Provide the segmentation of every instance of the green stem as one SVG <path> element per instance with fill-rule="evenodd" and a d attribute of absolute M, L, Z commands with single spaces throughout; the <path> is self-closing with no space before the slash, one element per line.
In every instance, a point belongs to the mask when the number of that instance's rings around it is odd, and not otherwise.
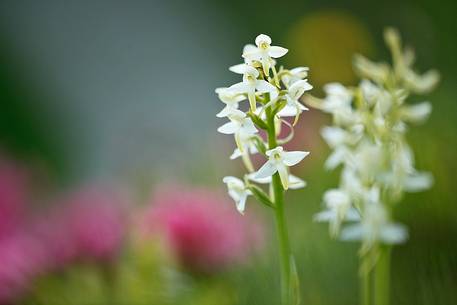
<path fill-rule="evenodd" d="M 375 305 L 388 305 L 390 301 L 390 269 L 391 247 L 389 246 L 382 246 L 379 251 L 379 257 L 375 269 L 375 280 L 374 284 L 375 288 Z"/>
<path fill-rule="evenodd" d="M 275 213 L 276 227 L 279 244 L 280 265 L 281 273 L 281 301 L 282 305 L 290 305 L 290 294 L 291 290 L 290 286 L 291 270 L 291 253 L 284 210 L 284 190 L 281 183 L 280 178 L 278 173 L 275 173 L 272 178 L 273 196 L 275 207 Z M 274 116 L 271 112 L 270 106 L 266 110 L 268 129 L 268 145 L 270 150 L 277 147 L 276 133 L 275 131 Z"/>
<path fill-rule="evenodd" d="M 371 301 L 371 274 L 372 273 L 367 270 L 365 270 L 361 272 L 360 277 L 360 292 L 361 290 L 360 297 L 360 304 L 363 305 L 369 305 L 371 304 L 370 299 Z"/>

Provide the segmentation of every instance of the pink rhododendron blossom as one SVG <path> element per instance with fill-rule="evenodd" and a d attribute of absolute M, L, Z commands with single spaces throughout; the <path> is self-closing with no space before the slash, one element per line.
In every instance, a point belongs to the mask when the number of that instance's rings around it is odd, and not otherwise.
<path fill-rule="evenodd" d="M 260 223 L 247 216 L 243 217 L 239 215 L 233 207 L 233 203 L 217 193 L 202 189 L 187 189 L 181 186 L 160 188 L 152 199 L 152 204 L 146 214 L 142 224 L 147 233 L 162 233 L 165 240 L 180 263 L 187 269 L 197 272 L 207 273 L 221 270 L 234 263 L 245 261 L 250 253 L 261 245 L 263 233 Z"/>

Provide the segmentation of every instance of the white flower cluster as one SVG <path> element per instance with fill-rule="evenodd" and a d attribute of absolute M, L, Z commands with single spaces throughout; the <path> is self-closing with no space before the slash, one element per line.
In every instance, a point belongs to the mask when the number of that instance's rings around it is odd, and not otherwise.
<path fill-rule="evenodd" d="M 421 94 L 429 92 L 434 88 L 440 78 L 436 71 L 430 71 L 422 75 L 417 74 L 412 68 L 414 55 L 410 49 L 402 49 L 399 36 L 394 29 L 386 29 L 385 40 L 393 55 L 393 63 L 392 68 L 384 63 L 374 63 L 361 56 L 356 57 L 354 64 L 356 72 L 363 78 L 357 88 L 349 88 L 337 83 L 328 84 L 324 88 L 327 97 L 319 103 L 315 100 L 313 105 L 333 116 L 333 126 L 323 127 L 322 136 L 333 151 L 324 164 L 327 169 L 334 169 L 341 165 L 342 169 L 339 187 L 326 192 L 323 199 L 326 209 L 315 216 L 315 220 L 329 222 L 331 235 L 346 240 L 362 240 L 362 252 L 367 251 L 377 244 L 395 244 L 403 242 L 407 237 L 407 230 L 403 225 L 392 222 L 391 216 L 392 208 L 400 199 L 404 192 L 414 192 L 424 190 L 430 187 L 433 181 L 431 174 L 417 171 L 414 166 L 413 153 L 405 138 L 409 125 L 424 122 L 431 112 L 431 105 L 428 101 L 410 105 L 405 102 L 411 94 Z M 356 222 L 340 230 L 343 221 Z"/>
<path fill-rule="evenodd" d="M 216 116 L 225 117 L 230 121 L 218 128 L 219 133 L 234 135 L 237 147 L 229 159 L 241 157 L 249 173 L 242 179 L 229 176 L 222 179 L 227 185 L 229 194 L 234 200 L 240 213 L 244 212 L 246 199 L 249 195 L 253 195 L 265 204 L 273 205 L 269 197 L 251 182 L 271 184 L 272 177 L 275 173 L 279 174 L 283 189 L 305 187 L 305 182 L 289 173 L 289 167 L 297 164 L 310 153 L 302 151 L 285 151 L 281 145 L 291 139 L 293 126 L 282 118 L 287 117 L 295 117 L 294 125 L 300 114 L 308 109 L 298 101 L 305 92 L 313 88 L 306 79 L 308 72 L 308 68 L 300 67 L 290 70 L 281 68 L 277 71 L 275 59 L 281 57 L 287 53 L 287 49 L 277 46 L 272 46 L 271 37 L 261 34 L 256 37 L 255 45 L 249 44 L 244 47 L 243 52 L 244 63 L 229 67 L 230 71 L 242 75 L 242 81 L 229 87 L 215 89 L 219 99 L 226 105 Z M 263 130 L 268 133 L 272 129 L 277 137 L 282 124 L 286 124 L 291 130 L 291 135 L 284 139 L 274 140 L 278 143 L 273 148 L 270 142 L 265 143 L 258 130 Z M 256 172 L 249 156 L 257 153 L 262 154 L 269 160 Z M 244 112 L 239 103 L 249 100 L 249 105 Z"/>

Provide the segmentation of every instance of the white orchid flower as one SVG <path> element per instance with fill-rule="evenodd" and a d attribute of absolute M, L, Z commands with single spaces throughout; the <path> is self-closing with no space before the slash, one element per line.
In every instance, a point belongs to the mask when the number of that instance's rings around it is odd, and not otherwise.
<path fill-rule="evenodd" d="M 277 114 L 282 117 L 295 116 L 296 118 L 294 122 L 295 124 L 298 117 L 302 111 L 310 110 L 298 101 L 305 92 L 314 88 L 305 80 L 299 80 L 294 83 L 290 86 L 286 95 L 285 96 L 287 103 L 285 107 Z"/>
<path fill-rule="evenodd" d="M 245 100 L 245 96 L 241 94 L 237 94 L 232 92 L 226 88 L 218 88 L 214 91 L 218 94 L 219 99 L 226 105 L 218 114 L 215 115 L 218 117 L 225 117 L 227 116 L 235 110 L 237 110 L 239 106 L 239 102 Z"/>
<path fill-rule="evenodd" d="M 233 110 L 227 117 L 231 120 L 218 128 L 217 131 L 224 134 L 234 134 L 236 143 L 239 149 L 243 151 L 242 141 L 252 136 L 258 132 L 254 124 L 250 118 L 246 116 L 246 114 L 241 111 L 237 110 Z"/>
<path fill-rule="evenodd" d="M 294 151 L 288 152 L 284 151 L 282 145 L 275 148 L 265 152 L 269 159 L 257 172 L 255 176 L 256 179 L 269 177 L 278 172 L 284 189 L 287 190 L 289 187 L 289 178 L 288 167 L 295 165 L 305 158 L 310 152 L 298 151 Z"/>
<path fill-rule="evenodd" d="M 253 67 L 246 64 L 240 64 L 228 68 L 233 72 L 243 75 L 243 81 L 239 83 L 233 85 L 227 89 L 236 94 L 246 94 L 248 97 L 250 105 L 252 111 L 256 111 L 256 99 L 255 94 L 256 90 L 261 93 L 273 92 L 272 93 L 277 91 L 276 87 L 264 80 L 256 79 L 260 76 L 258 70 Z"/>
<path fill-rule="evenodd" d="M 303 79 L 307 78 L 309 69 L 308 67 L 297 67 L 285 72 L 281 77 L 282 82 L 284 83 L 286 87 L 289 87 L 294 83 Z"/>
<path fill-rule="evenodd" d="M 341 189 L 332 189 L 325 192 L 323 201 L 326 205 L 327 209 L 315 215 L 314 220 L 320 222 L 329 222 L 330 228 L 330 232 L 331 236 L 335 237 L 339 234 L 341 223 L 344 221 L 355 221 L 360 220 L 360 216 L 356 209 L 351 207 L 351 199 L 349 194 L 345 191 Z"/>
<path fill-rule="evenodd" d="M 294 190 L 303 188 L 307 186 L 307 182 L 303 180 L 298 177 L 291 174 L 289 174 L 289 189 L 293 189 Z M 258 173 L 252 173 L 248 175 L 247 174 L 248 179 L 257 183 L 264 184 L 270 184 L 272 181 L 272 177 L 270 176 L 263 178 L 257 178 L 256 175 Z"/>
<path fill-rule="evenodd" d="M 256 37 L 255 41 L 257 48 L 255 49 L 246 50 L 243 54 L 243 58 L 251 60 L 256 60 L 261 62 L 265 75 L 269 76 L 269 71 L 272 64 L 272 58 L 278 58 L 283 56 L 289 51 L 283 47 L 275 46 L 271 46 L 271 42 L 272 42 L 270 37 L 264 34 L 261 34 Z"/>
<path fill-rule="evenodd" d="M 402 225 L 397 223 L 393 223 L 388 220 L 387 214 L 385 209 L 381 203 L 371 203 L 366 204 L 364 213 L 361 222 L 357 224 L 351 225 L 343 229 L 341 233 L 341 240 L 354 241 L 360 240 L 363 241 L 363 251 L 366 251 L 378 242 L 386 244 L 398 244 L 404 242 L 407 238 L 408 234 L 406 228 Z"/>
<path fill-rule="evenodd" d="M 333 115 L 334 119 L 337 124 L 352 124 L 358 121 L 356 117 L 356 114 L 353 110 L 351 104 L 352 100 L 352 96 L 351 92 L 342 85 L 338 83 L 331 83 L 324 86 L 324 90 L 327 94 L 323 102 L 320 107 L 324 112 L 330 113 Z"/>
<path fill-rule="evenodd" d="M 227 176 L 223 178 L 223 182 L 227 185 L 228 191 L 229 196 L 235 201 L 237 210 L 242 214 L 244 214 L 245 206 L 248 195 L 252 195 L 252 192 L 248 189 L 246 187 L 243 181 L 235 177 L 231 176 Z"/>
<path fill-rule="evenodd" d="M 369 105 L 373 105 L 381 93 L 382 92 L 380 88 L 372 82 L 368 80 L 364 79 L 360 82 L 359 87 L 364 99 Z"/>
<path fill-rule="evenodd" d="M 241 157 L 243 161 L 244 164 L 250 173 L 254 171 L 254 167 L 251 160 L 250 155 L 258 153 L 257 147 L 256 146 L 251 136 L 247 138 L 240 138 L 239 141 L 240 147 L 242 147 L 242 149 L 236 148 L 230 157 L 231 160 L 237 159 L 237 158 Z"/>

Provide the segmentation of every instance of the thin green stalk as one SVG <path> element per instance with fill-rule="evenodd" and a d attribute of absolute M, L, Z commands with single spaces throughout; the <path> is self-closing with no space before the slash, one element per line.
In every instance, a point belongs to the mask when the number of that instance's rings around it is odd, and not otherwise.
<path fill-rule="evenodd" d="M 371 301 L 371 274 L 372 273 L 367 270 L 361 272 L 360 277 L 360 304 L 363 305 L 369 305 L 371 304 L 370 299 Z"/>
<path fill-rule="evenodd" d="M 390 299 L 390 268 L 391 250 L 391 246 L 382 246 L 379 251 L 379 258 L 375 267 L 375 279 L 374 283 L 375 289 L 374 299 L 375 301 L 374 305 L 389 305 Z"/>
<path fill-rule="evenodd" d="M 291 253 L 284 210 L 284 190 L 281 184 L 280 178 L 278 173 L 275 173 L 272 178 L 273 196 L 275 207 L 275 213 L 276 227 L 279 244 L 280 265 L 281 273 L 281 303 L 284 305 L 290 305 L 290 294 L 291 290 L 290 286 L 291 270 Z M 270 107 L 269 106 L 266 110 L 268 129 L 268 140 L 269 150 L 277 147 L 274 119 L 274 115 L 272 115 Z"/>

